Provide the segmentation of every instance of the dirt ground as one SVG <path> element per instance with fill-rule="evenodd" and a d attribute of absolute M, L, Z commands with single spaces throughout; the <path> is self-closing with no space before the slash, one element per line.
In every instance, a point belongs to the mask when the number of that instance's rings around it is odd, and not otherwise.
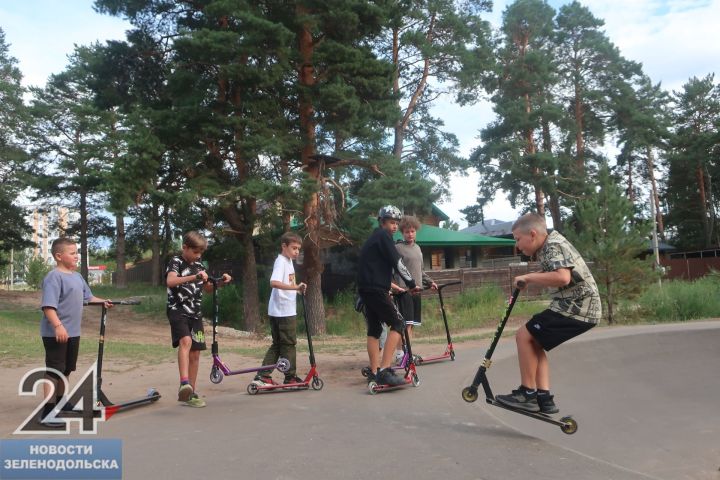
<path fill-rule="evenodd" d="M 175 404 L 178 385 L 177 362 L 173 360 L 142 364 L 132 358 L 114 359 L 110 363 L 106 357 L 103 367 L 101 388 L 111 401 L 120 402 L 142 397 L 150 387 L 157 389 L 162 396 L 157 406 Z M 335 388 L 363 388 L 365 381 L 359 372 L 367 363 L 367 354 L 362 340 L 323 336 L 312 341 L 321 350 L 315 353 L 320 376 L 326 385 Z M 16 361 L 0 360 L 0 381 L 3 407 L 0 411 L 0 435 L 6 438 L 41 403 L 41 396 L 19 396 L 17 392 L 21 379 L 30 369 L 43 366 L 42 359 L 33 360 L 32 364 L 18 365 Z M 117 306 L 109 311 L 105 337 L 106 345 L 114 341 L 121 341 L 157 345 L 157 349 L 165 349 L 172 358 L 168 324 L 133 312 L 130 308 Z M 197 390 L 209 403 L 214 395 L 230 393 L 245 394 L 247 384 L 253 379 L 251 374 L 226 377 L 220 384 L 211 384 L 209 377 L 211 358 L 209 349 L 211 340 L 208 335 L 208 349 L 201 358 Z M 227 352 L 233 347 L 248 348 L 261 351 L 271 344 L 268 337 L 235 338 L 219 335 L 220 356 L 231 369 L 251 368 L 258 365 L 260 357 L 246 356 Z M 0 307 L 37 307 L 41 296 L 38 292 L 11 292 L 0 290 Z M 83 316 L 83 338 L 96 338 L 99 327 L 100 314 L 98 308 L 86 307 Z M 472 349 L 479 363 L 482 359 L 488 340 L 473 340 L 454 344 L 458 355 Z M 96 361 L 94 356 L 81 351 L 77 372 L 70 380 L 71 385 Z M 419 354 L 441 354 L 444 349 L 443 343 L 419 344 L 414 350 Z M 304 353 L 298 352 L 298 376 L 302 376 L 309 370 L 309 360 Z M 491 334 L 494 329 L 463 330 L 462 335 Z M 511 318 L 507 330 L 513 331 L 522 319 Z M 301 337 L 298 344 L 307 344 L 306 340 Z M 276 380 L 282 376 L 275 371 Z M 212 332 L 208 326 L 206 333 Z"/>

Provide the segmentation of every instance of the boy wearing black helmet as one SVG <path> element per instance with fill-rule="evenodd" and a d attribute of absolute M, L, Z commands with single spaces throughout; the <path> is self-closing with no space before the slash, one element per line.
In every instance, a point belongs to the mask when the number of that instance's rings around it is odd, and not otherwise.
<path fill-rule="evenodd" d="M 412 294 L 420 290 L 404 264 L 394 244 L 392 237 L 397 230 L 402 214 L 398 208 L 389 205 L 380 209 L 378 215 L 379 226 L 371 235 L 361 248 L 359 259 L 358 278 L 358 292 L 364 303 L 368 326 L 367 333 L 367 348 L 371 372 L 377 372 L 377 376 L 369 375 L 367 379 L 376 381 L 380 384 L 399 385 L 405 383 L 403 378 L 395 375 L 390 366 L 394 358 L 394 352 L 401 339 L 404 323 L 393 304 L 389 294 L 393 269 L 403 280 Z M 379 340 L 384 322 L 391 328 L 380 359 Z"/>

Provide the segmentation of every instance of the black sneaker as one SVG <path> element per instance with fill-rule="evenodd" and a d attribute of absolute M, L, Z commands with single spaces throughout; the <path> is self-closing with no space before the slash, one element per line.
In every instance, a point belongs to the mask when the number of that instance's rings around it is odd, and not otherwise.
<path fill-rule="evenodd" d="M 544 414 L 554 414 L 559 412 L 559 408 L 555 404 L 553 395 L 545 394 L 547 395 L 537 395 L 537 402 L 540 408 L 540 412 Z"/>
<path fill-rule="evenodd" d="M 386 385 L 395 386 L 402 385 L 406 383 L 403 377 L 396 375 L 390 368 L 386 368 L 386 369 L 379 371 L 376 376 L 376 382 L 381 385 Z"/>
<path fill-rule="evenodd" d="M 499 402 L 512 408 L 523 410 L 530 412 L 539 412 L 540 410 L 537 399 L 537 395 L 528 395 L 526 389 L 522 388 L 515 390 L 514 389 L 510 395 L 496 395 L 495 399 Z"/>
<path fill-rule="evenodd" d="M 366 378 L 368 383 L 373 382 L 377 382 L 377 374 L 375 373 L 371 373 L 370 371 L 370 367 L 367 367 L 367 373 Z"/>
<path fill-rule="evenodd" d="M 300 378 L 296 376 L 292 376 L 288 377 L 285 377 L 284 381 L 283 383 L 287 385 L 288 384 L 303 383 L 303 379 Z"/>

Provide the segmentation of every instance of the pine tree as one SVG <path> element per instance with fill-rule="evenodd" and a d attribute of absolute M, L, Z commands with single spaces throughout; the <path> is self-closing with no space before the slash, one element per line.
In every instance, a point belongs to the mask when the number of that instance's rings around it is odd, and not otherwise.
<path fill-rule="evenodd" d="M 720 126 L 718 120 L 720 116 L 720 85 L 715 83 L 713 73 L 701 79 L 693 77 L 683 87 L 681 91 L 673 93 L 674 100 L 673 117 L 674 128 L 669 159 L 667 194 L 669 208 L 668 223 L 675 231 L 677 245 L 686 248 L 707 248 L 713 245 L 720 245 L 720 230 L 717 224 L 717 215 L 718 199 L 715 193 L 720 187 Z"/>
<path fill-rule="evenodd" d="M 628 299 L 642 291 L 642 288 L 653 276 L 651 263 L 637 258 L 648 247 L 649 223 L 645 221 L 638 221 L 634 216 L 634 208 L 613 177 L 607 164 L 602 164 L 598 173 L 598 181 L 595 194 L 576 203 L 572 228 L 567 230 L 566 235 L 587 262 L 592 262 L 592 272 L 600 290 L 608 322 L 612 324 L 616 322 L 616 310 L 618 302 L 622 299 Z"/>

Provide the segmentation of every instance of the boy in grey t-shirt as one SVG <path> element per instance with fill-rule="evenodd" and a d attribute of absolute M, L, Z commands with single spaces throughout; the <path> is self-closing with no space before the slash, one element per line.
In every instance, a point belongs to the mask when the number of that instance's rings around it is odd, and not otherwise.
<path fill-rule="evenodd" d="M 106 307 L 111 308 L 109 301 L 93 296 L 83 277 L 75 271 L 79 257 L 76 244 L 72 239 L 61 237 L 52 242 L 51 252 L 56 262 L 56 268 L 47 274 L 43 281 L 41 307 L 43 315 L 40 325 L 40 332 L 46 354 L 46 367 L 56 370 L 66 378 L 75 370 L 79 349 L 83 302 L 106 302 Z M 48 372 L 47 377 L 53 384 L 44 383 L 45 398 L 54 393 L 54 398 L 46 403 L 40 418 L 42 424 L 49 427 L 64 428 L 64 423 L 45 421 L 45 417 L 53 410 L 64 394 L 65 383 L 55 372 Z M 73 409 L 68 404 L 62 409 Z"/>

